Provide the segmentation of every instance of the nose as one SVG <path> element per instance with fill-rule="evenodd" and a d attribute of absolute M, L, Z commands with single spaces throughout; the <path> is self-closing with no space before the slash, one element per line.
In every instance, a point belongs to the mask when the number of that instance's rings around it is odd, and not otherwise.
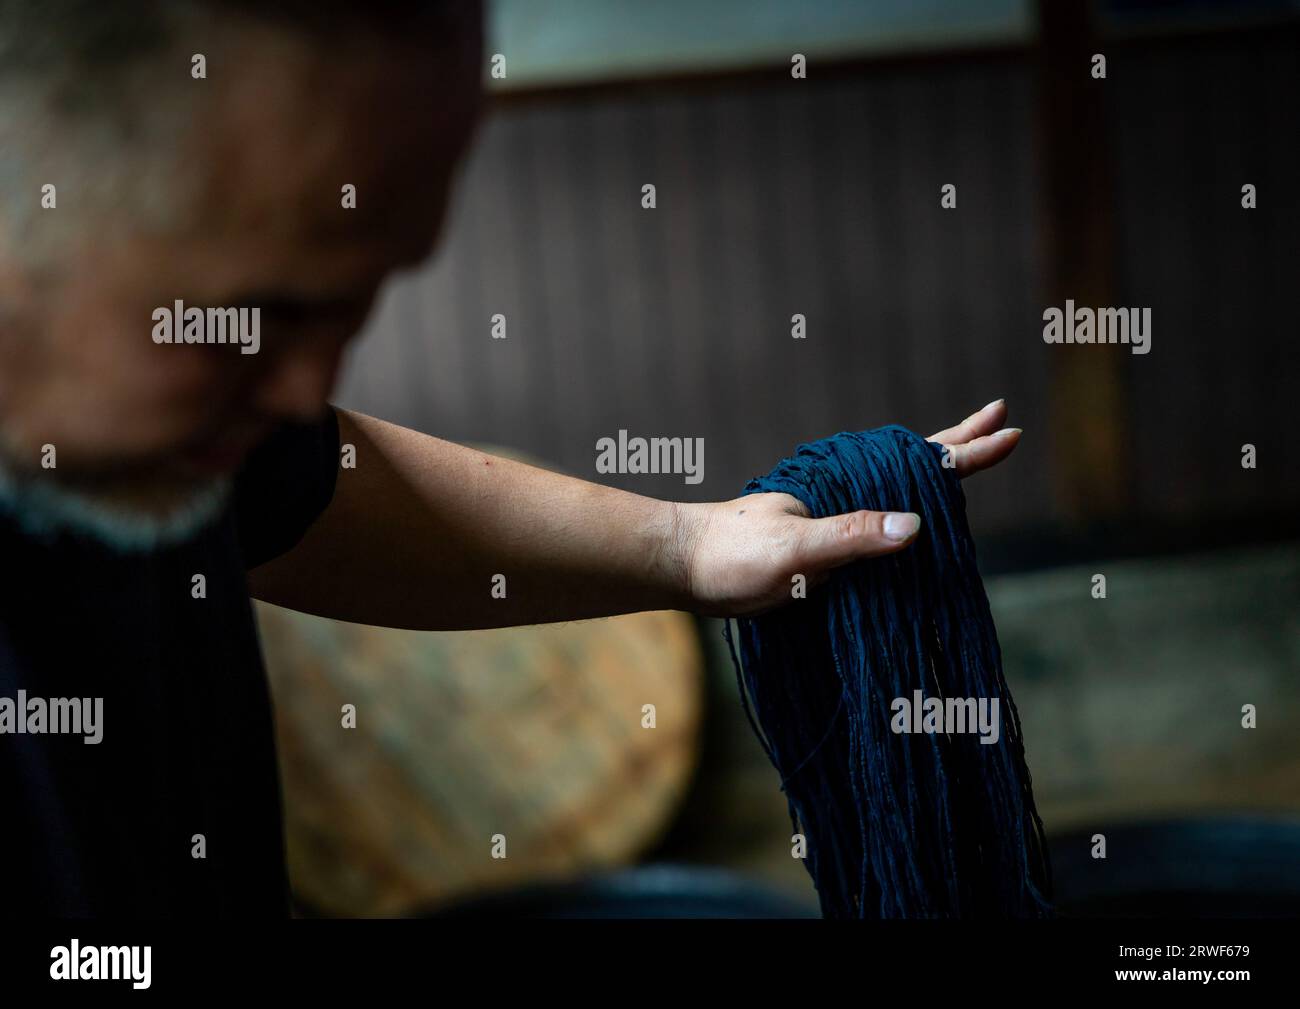
<path fill-rule="evenodd" d="M 280 351 L 268 363 L 269 369 L 259 383 L 255 396 L 255 406 L 260 414 L 285 420 L 306 422 L 317 419 L 324 409 L 329 395 L 336 381 L 344 347 L 344 341 L 306 341 Z"/>

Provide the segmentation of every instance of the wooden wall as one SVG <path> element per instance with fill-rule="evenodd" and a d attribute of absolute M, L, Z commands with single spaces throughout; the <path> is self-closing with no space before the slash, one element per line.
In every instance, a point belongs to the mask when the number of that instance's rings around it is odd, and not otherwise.
<path fill-rule="evenodd" d="M 432 262 L 392 284 L 353 355 L 338 402 L 448 438 L 515 446 L 580 475 L 646 493 L 695 500 L 730 497 L 803 440 L 895 421 L 928 433 L 1003 395 L 1026 434 L 1014 463 L 982 477 L 970 494 L 976 527 L 996 532 L 1067 521 L 1060 480 L 1071 451 L 1052 435 L 1053 349 L 1043 343 L 1045 206 L 1034 62 L 1021 53 L 977 57 L 884 64 L 792 81 L 787 74 L 498 102 L 465 171 L 444 246 Z M 1292 297 L 1299 262 L 1296 33 L 1273 32 L 1124 45 L 1111 51 L 1104 117 L 1113 195 L 1113 263 L 1118 304 L 1153 308 L 1153 352 L 1137 357 L 1121 346 L 1088 349 L 1118 356 L 1132 508 L 1144 521 L 1209 520 L 1295 508 L 1300 495 L 1291 431 L 1299 329 Z M 678 476 L 596 476 L 596 440 L 622 428 L 633 434 L 705 438 L 705 481 L 690 487 Z M 1240 209 L 1240 186 L 1258 186 L 1259 210 Z M 940 210 L 939 188 L 957 184 L 958 209 Z M 1258 445 L 1259 469 L 1241 470 L 1240 447 Z M 790 316 L 808 318 L 808 339 L 790 339 Z M 490 339 L 489 318 L 506 315 L 508 339 Z M 641 209 L 642 184 L 656 184 L 658 209 Z"/>

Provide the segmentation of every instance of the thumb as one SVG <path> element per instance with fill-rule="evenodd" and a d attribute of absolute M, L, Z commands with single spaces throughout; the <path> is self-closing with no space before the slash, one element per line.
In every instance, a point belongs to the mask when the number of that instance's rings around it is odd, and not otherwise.
<path fill-rule="evenodd" d="M 860 559 L 894 552 L 910 544 L 919 530 L 921 521 L 918 514 L 906 512 L 857 511 L 808 521 L 807 530 L 801 548 L 801 561 L 811 571 L 836 567 Z"/>

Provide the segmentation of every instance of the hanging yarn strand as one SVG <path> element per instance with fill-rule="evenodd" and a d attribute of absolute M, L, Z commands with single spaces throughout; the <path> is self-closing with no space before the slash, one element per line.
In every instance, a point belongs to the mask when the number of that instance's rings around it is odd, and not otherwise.
<path fill-rule="evenodd" d="M 923 522 L 916 541 L 897 553 L 860 561 L 832 571 L 827 583 L 775 611 L 724 627 L 747 715 L 780 777 L 795 830 L 807 838 L 806 863 L 827 918 L 1050 917 L 1050 873 L 1042 825 L 1035 807 L 1019 718 L 1002 673 L 1000 647 L 977 565 L 959 478 L 942 463 L 942 448 L 897 425 L 805 443 L 766 476 L 750 481 L 743 493 L 782 492 L 800 499 L 816 518 L 860 510 L 916 512 Z"/>

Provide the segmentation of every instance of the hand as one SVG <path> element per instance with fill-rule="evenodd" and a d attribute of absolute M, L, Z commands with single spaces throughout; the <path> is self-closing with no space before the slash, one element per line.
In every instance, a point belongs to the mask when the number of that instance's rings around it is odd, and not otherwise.
<path fill-rule="evenodd" d="M 777 493 L 747 495 L 727 502 L 678 505 L 678 535 L 690 609 L 711 616 L 752 616 L 790 601 L 794 575 L 804 574 L 809 588 L 825 580 L 832 569 L 858 559 L 890 553 L 907 547 L 919 532 L 920 518 L 916 514 L 860 511 L 813 520 L 806 506 L 793 496 Z M 959 477 L 965 477 L 1000 462 L 1017 446 L 1021 429 L 1001 427 L 1007 415 L 1005 400 L 997 400 L 953 427 L 938 432 L 927 439 L 951 448 Z"/>

